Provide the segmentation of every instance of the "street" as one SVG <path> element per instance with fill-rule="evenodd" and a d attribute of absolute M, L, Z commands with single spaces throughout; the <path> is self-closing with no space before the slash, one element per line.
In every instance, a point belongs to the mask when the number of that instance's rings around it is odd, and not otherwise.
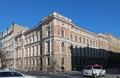
<path fill-rule="evenodd" d="M 37 78 L 90 78 L 90 77 L 83 77 L 82 72 L 81 71 L 71 71 L 71 72 L 39 72 L 39 73 L 34 72 L 34 73 L 30 73 L 32 75 L 36 76 Z M 97 77 L 97 78 L 120 78 L 120 75 L 119 72 L 117 70 L 110 70 L 110 71 L 107 71 L 106 75 L 104 77 Z M 92 78 L 92 77 L 91 78 Z"/>

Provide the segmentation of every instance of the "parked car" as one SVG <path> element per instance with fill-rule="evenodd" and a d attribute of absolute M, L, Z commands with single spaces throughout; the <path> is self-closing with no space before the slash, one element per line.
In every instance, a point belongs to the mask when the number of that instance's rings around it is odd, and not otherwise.
<path fill-rule="evenodd" d="M 33 76 L 31 76 L 25 75 L 19 72 L 14 70 L 10 70 L 7 68 L 0 70 L 0 78 L 37 78 Z"/>
<path fill-rule="evenodd" d="M 98 76 L 104 76 L 106 72 L 104 68 L 103 70 L 103 66 L 99 65 L 84 65 L 83 68 L 83 75 L 86 76 L 95 76 L 93 77 Z"/>

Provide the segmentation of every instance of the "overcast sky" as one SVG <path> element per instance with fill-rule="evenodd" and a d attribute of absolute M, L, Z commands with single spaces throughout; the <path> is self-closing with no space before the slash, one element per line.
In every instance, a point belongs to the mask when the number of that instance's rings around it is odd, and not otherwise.
<path fill-rule="evenodd" d="M 105 34 L 105 33 L 109 32 L 116 36 L 116 37 L 120 37 L 120 0 L 0 0 L 0 32 L 2 32 L 14 22 L 20 25 L 26 26 L 30 28 L 34 27 L 35 26 L 40 22 L 42 18 L 48 15 L 54 11 L 67 17 L 70 18 L 75 25 L 85 29 L 92 32 L 96 34 L 101 33 Z"/>

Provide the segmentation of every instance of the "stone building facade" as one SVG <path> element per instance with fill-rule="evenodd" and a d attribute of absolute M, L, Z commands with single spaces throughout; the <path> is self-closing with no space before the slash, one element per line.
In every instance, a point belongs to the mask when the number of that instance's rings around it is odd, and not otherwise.
<path fill-rule="evenodd" d="M 120 57 L 120 38 L 118 38 L 114 36 L 110 33 L 107 33 L 106 35 L 108 38 L 108 46 L 109 60 L 108 61 L 109 67 L 119 67 L 120 65 L 120 59 L 119 61 Z"/>
<path fill-rule="evenodd" d="M 27 30 L 28 28 L 21 26 L 17 24 L 14 23 L 2 33 L 2 37 L 1 41 L 2 45 L 2 54 L 4 54 L 4 58 L 1 58 L 4 60 L 3 63 L 5 65 L 9 68 L 10 68 L 14 69 L 15 67 L 15 61 L 16 63 L 15 58 L 15 52 L 16 54 L 15 49 L 15 35 L 17 35 L 19 31 L 20 32 L 22 30 Z"/>
<path fill-rule="evenodd" d="M 80 70 L 82 67 L 82 65 L 89 64 L 102 64 L 103 66 L 107 66 L 108 58 L 108 43 L 107 36 L 102 34 L 95 34 L 91 32 L 81 28 L 77 26 L 72 23 L 71 19 L 70 19 L 59 14 L 55 12 L 52 13 L 44 18 L 42 20 L 39 24 L 31 29 L 27 30 L 28 31 L 23 31 L 17 35 L 16 34 L 15 41 L 16 44 L 15 44 L 16 60 L 16 69 L 21 70 L 38 70 L 63 71 Z"/>

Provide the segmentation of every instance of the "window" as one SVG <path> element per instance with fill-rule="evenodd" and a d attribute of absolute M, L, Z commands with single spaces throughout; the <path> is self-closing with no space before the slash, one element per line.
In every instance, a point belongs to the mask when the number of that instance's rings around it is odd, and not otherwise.
<path fill-rule="evenodd" d="M 64 30 L 62 28 L 61 32 L 61 36 L 64 37 Z"/>
<path fill-rule="evenodd" d="M 77 41 L 77 36 L 75 36 L 75 41 Z"/>
<path fill-rule="evenodd" d="M 31 47 L 29 47 L 29 56 L 31 56 Z"/>
<path fill-rule="evenodd" d="M 81 43 L 81 36 L 79 39 Z"/>
<path fill-rule="evenodd" d="M 48 41 L 48 53 L 50 53 L 50 41 Z"/>
<path fill-rule="evenodd" d="M 72 39 L 72 33 L 71 35 L 71 41 Z"/>
<path fill-rule="evenodd" d="M 95 46 L 95 41 L 93 41 L 93 45 Z"/>
<path fill-rule="evenodd" d="M 50 27 L 48 25 L 47 30 L 47 34 L 49 38 L 50 36 Z"/>
<path fill-rule="evenodd" d="M 31 35 L 31 43 L 33 43 L 34 39 L 34 35 L 32 33 Z"/>
<path fill-rule="evenodd" d="M 32 37 L 30 35 L 29 39 L 30 37 L 30 43 L 32 43 Z"/>
<path fill-rule="evenodd" d="M 90 40 L 90 45 L 92 45 L 92 40 Z"/>
<path fill-rule="evenodd" d="M 64 65 L 64 57 L 62 57 L 62 61 L 61 64 Z"/>
<path fill-rule="evenodd" d="M 89 40 L 87 38 L 87 44 L 89 44 Z"/>
<path fill-rule="evenodd" d="M 30 48 L 26 48 L 28 49 L 28 51 L 27 54 L 28 52 L 27 56 L 29 56 L 30 52 Z"/>
<path fill-rule="evenodd" d="M 33 59 L 33 65 L 35 65 L 35 59 Z"/>
<path fill-rule="evenodd" d="M 34 40 L 36 43 L 37 41 L 37 31 L 35 31 L 34 37 L 35 35 Z"/>
<path fill-rule="evenodd" d="M 30 44 L 30 38 L 29 34 L 27 38 L 28 44 Z"/>
<path fill-rule="evenodd" d="M 28 50 L 27 52 L 27 48 L 25 48 L 25 56 L 27 56 Z"/>
<path fill-rule="evenodd" d="M 83 38 L 83 43 L 85 43 L 85 38 Z"/>
<path fill-rule="evenodd" d="M 42 40 L 42 29 L 40 32 L 40 40 Z"/>
<path fill-rule="evenodd" d="M 62 41 L 61 48 L 62 53 L 64 53 L 64 43 Z"/>
<path fill-rule="evenodd" d="M 50 41 L 46 41 L 45 46 L 45 53 L 48 54 L 50 53 Z"/>
<path fill-rule="evenodd" d="M 33 47 L 31 47 L 31 52 L 30 56 L 34 55 L 33 54 Z"/>
<path fill-rule="evenodd" d="M 38 44 L 36 47 L 36 55 L 38 55 Z"/>
<path fill-rule="evenodd" d="M 33 48 L 32 56 L 34 56 L 34 51 L 35 53 L 34 49 L 34 45 Z"/>
<path fill-rule="evenodd" d="M 37 65 L 37 59 L 35 59 L 35 65 Z"/>

